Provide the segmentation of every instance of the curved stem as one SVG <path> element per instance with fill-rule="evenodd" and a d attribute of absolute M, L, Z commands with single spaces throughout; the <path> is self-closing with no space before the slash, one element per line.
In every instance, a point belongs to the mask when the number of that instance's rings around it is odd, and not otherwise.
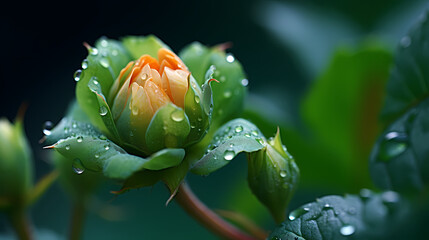
<path fill-rule="evenodd" d="M 86 213 L 85 205 L 83 201 L 81 201 L 77 200 L 73 205 L 70 226 L 69 239 L 72 240 L 78 240 L 81 238 L 83 225 Z"/>
<path fill-rule="evenodd" d="M 220 217 L 201 202 L 195 195 L 190 188 L 186 183 L 182 183 L 179 188 L 177 194 L 175 198 L 176 202 L 190 215 L 211 231 L 221 237 L 225 239 L 238 240 L 257 240 L 257 239 L 243 232 Z"/>
<path fill-rule="evenodd" d="M 24 209 L 18 209 L 11 212 L 10 211 L 9 218 L 10 222 L 20 240 L 29 240 L 33 239 L 31 231 L 31 225 L 27 216 Z"/>

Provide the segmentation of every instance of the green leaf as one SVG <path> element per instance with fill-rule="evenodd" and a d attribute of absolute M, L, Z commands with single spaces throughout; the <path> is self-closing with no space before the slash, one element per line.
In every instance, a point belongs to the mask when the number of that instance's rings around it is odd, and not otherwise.
<path fill-rule="evenodd" d="M 114 81 L 117 77 L 121 69 L 125 67 L 127 63 L 131 60 L 127 52 L 120 42 L 103 38 L 96 42 L 96 47 L 94 48 L 87 46 L 89 53 L 87 57 L 82 63 L 82 68 L 81 73 L 75 76 L 75 80 L 79 80 L 76 86 L 76 97 L 79 104 L 83 110 L 88 116 L 92 124 L 96 126 L 103 133 L 108 134 L 109 130 L 106 126 L 100 114 L 100 107 L 96 96 L 88 87 L 89 82 L 94 80 L 99 82 L 101 87 L 101 93 L 107 96 Z"/>
<path fill-rule="evenodd" d="M 212 141 L 208 147 L 204 156 L 192 166 L 192 172 L 201 175 L 207 175 L 227 165 L 235 156 L 241 152 L 253 152 L 262 149 L 265 143 L 265 139 L 257 127 L 253 124 L 243 119 L 235 119 L 230 121 L 217 130 Z"/>
<path fill-rule="evenodd" d="M 428 132 L 429 120 L 429 70 L 426 66 L 429 59 L 429 24 L 426 12 L 419 23 L 405 36 L 401 40 L 395 56 L 395 65 L 391 73 L 387 88 L 387 95 L 381 117 L 388 121 L 393 121 L 379 138 L 373 149 L 370 162 L 371 175 L 376 185 L 384 189 L 392 189 L 402 192 L 418 192 L 428 187 L 429 179 L 429 155 L 427 143 L 429 138 Z"/>
<path fill-rule="evenodd" d="M 129 36 L 122 39 L 122 42 L 124 46 L 128 51 L 133 59 L 137 59 L 141 56 L 145 54 L 147 54 L 157 59 L 158 57 L 158 50 L 161 48 L 165 48 L 170 49 L 170 48 L 154 35 L 149 35 L 147 36 Z"/>
<path fill-rule="evenodd" d="M 375 141 L 377 135 L 381 129 L 381 125 L 377 117 L 382 103 L 384 86 L 387 79 L 391 58 L 391 54 L 376 44 L 368 44 L 356 50 L 344 49 L 338 50 L 325 73 L 314 83 L 302 105 L 303 118 L 309 131 L 303 131 L 299 129 L 290 129 L 284 133 L 284 141 L 292 154 L 298 159 L 302 175 L 302 184 L 308 186 L 316 184 L 320 186 L 356 191 L 363 187 L 371 187 L 368 171 L 368 159 L 372 145 Z"/>
<path fill-rule="evenodd" d="M 360 196 L 352 195 L 346 195 L 345 197 L 335 196 L 328 196 L 318 199 L 314 202 L 306 204 L 289 213 L 289 219 L 282 223 L 278 228 L 273 231 L 268 239 L 275 240 L 294 240 L 298 239 L 317 240 L 328 239 L 332 240 L 349 239 L 396 239 L 394 234 L 395 228 L 401 223 L 405 222 L 409 213 L 409 204 L 404 200 L 400 198 L 399 194 L 390 191 L 379 194 L 375 194 L 368 190 L 363 189 Z"/>
<path fill-rule="evenodd" d="M 185 48 L 179 55 L 200 85 L 206 82 L 208 76 L 206 74 L 213 64 L 216 70 L 213 73 L 213 77 L 221 83 L 211 85 L 213 92 L 213 113 L 211 126 L 216 127 L 220 126 L 235 117 L 238 117 L 242 110 L 247 89 L 245 87 L 247 80 L 241 65 L 232 54 L 227 54 L 218 46 L 210 48 L 204 46 L 197 42 L 195 42 Z M 211 73 L 209 70 L 209 76 Z"/>
<path fill-rule="evenodd" d="M 179 147 L 183 146 L 188 135 L 190 131 L 190 125 L 188 117 L 182 109 L 174 105 L 169 103 L 158 110 L 153 117 L 147 129 L 146 136 L 146 144 L 149 149 L 153 152 L 158 151 L 165 148 L 172 148 Z"/>
<path fill-rule="evenodd" d="M 188 84 L 189 88 L 185 96 L 185 104 L 184 108 L 185 112 L 188 117 L 190 123 L 191 129 L 186 141 L 189 145 L 194 143 L 200 141 L 203 136 L 204 136 L 206 132 L 209 127 L 210 121 L 211 116 L 206 114 L 203 110 L 202 92 L 195 79 L 191 75 L 188 80 Z"/>

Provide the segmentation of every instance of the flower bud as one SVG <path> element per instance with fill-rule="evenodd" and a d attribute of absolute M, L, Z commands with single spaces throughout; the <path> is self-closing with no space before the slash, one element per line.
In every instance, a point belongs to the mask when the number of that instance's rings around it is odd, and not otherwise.
<path fill-rule="evenodd" d="M 32 158 L 31 151 L 23 130 L 22 122 L 19 119 L 15 124 L 11 124 L 7 119 L 0 119 L 0 195 L 0 199 L 4 200 L 10 203 L 17 204 L 23 204 L 28 193 L 32 185 Z"/>
<path fill-rule="evenodd" d="M 285 147 L 281 143 L 280 135 L 278 129 L 276 136 L 268 140 L 263 149 L 248 154 L 248 183 L 254 195 L 268 208 L 275 220 L 278 223 L 284 220 L 288 204 L 296 189 L 299 177 L 299 170 L 292 156 L 287 152 Z"/>

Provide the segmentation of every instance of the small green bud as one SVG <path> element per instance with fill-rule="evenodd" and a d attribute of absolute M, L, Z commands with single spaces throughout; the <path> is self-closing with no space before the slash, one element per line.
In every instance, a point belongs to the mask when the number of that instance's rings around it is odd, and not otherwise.
<path fill-rule="evenodd" d="M 32 179 L 32 157 L 30 147 L 24 134 L 22 122 L 19 119 L 15 124 L 11 124 L 7 119 L 2 118 L 0 121 L 0 193 L 0 199 L 14 205 L 24 204 L 26 197 L 30 190 L 33 184 Z"/>
<path fill-rule="evenodd" d="M 296 189 L 299 177 L 299 170 L 292 156 L 287 152 L 285 147 L 281 143 L 280 135 L 278 131 L 275 137 L 268 140 L 263 149 L 248 154 L 248 182 L 251 190 L 259 200 L 261 202 L 267 207 L 273 216 L 276 222 L 280 223 L 285 219 L 287 206 Z"/>

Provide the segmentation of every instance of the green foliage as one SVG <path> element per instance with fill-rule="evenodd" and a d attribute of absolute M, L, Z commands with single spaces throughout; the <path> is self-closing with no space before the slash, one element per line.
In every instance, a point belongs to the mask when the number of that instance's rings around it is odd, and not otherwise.
<path fill-rule="evenodd" d="M 305 239 L 310 240 L 328 239 L 332 240 L 349 239 L 399 239 L 397 235 L 400 229 L 395 228 L 408 221 L 414 221 L 410 219 L 410 203 L 400 197 L 398 193 L 390 191 L 376 194 L 366 189 L 362 189 L 360 195 L 346 195 L 345 197 L 335 196 L 327 196 L 316 200 L 317 201 L 306 204 L 290 212 L 288 220 L 281 224 L 278 228 L 273 231 L 268 239 L 275 240 L 288 240 Z M 416 236 L 412 232 L 409 236 Z"/>
<path fill-rule="evenodd" d="M 372 178 L 377 185 L 384 189 L 392 189 L 402 192 L 418 192 L 427 188 L 429 181 L 429 166 L 427 146 L 429 117 L 429 94 L 429 69 L 425 66 L 429 59 L 429 25 L 426 12 L 419 23 L 405 36 L 401 40 L 395 56 L 395 65 L 392 71 L 387 87 L 387 95 L 382 114 L 383 119 L 391 123 L 381 135 L 373 149 L 370 162 Z"/>

